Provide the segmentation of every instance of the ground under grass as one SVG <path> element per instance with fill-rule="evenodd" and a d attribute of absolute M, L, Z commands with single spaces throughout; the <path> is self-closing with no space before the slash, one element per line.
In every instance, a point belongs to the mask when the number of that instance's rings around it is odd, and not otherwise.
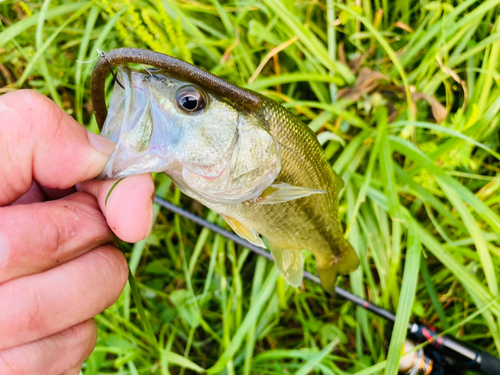
<path fill-rule="evenodd" d="M 106 51 L 121 46 L 148 48 L 183 58 L 235 83 L 271 96 L 296 114 L 315 131 L 333 168 L 342 176 L 346 184 L 340 198 L 340 215 L 349 239 L 362 261 L 358 270 L 339 279 L 339 286 L 399 314 L 395 327 L 341 299 L 328 297 L 319 286 L 306 281 L 297 289 L 286 286 L 271 263 L 198 226 L 157 207 L 153 234 L 143 242 L 124 245 L 147 315 L 140 317 L 128 286 L 117 303 L 96 318 L 100 329 L 96 350 L 84 365 L 83 374 L 188 374 L 192 373 L 251 374 L 396 374 L 408 319 L 418 319 L 498 356 L 500 349 L 500 309 L 498 277 L 500 273 L 500 164 L 499 160 L 500 78 L 499 72 L 500 42 L 499 0 L 430 1 L 399 0 L 316 1 L 242 0 L 225 2 L 186 0 L 164 1 L 4 1 L 0 2 L 0 93 L 20 88 L 32 88 L 47 95 L 88 128 L 97 132 L 89 97 L 89 77 L 93 64 L 76 63 L 97 57 L 96 48 Z M 221 218 L 181 194 L 165 175 L 156 175 L 157 194 L 223 226 Z M 307 270 L 315 272 L 314 260 L 305 253 Z"/>

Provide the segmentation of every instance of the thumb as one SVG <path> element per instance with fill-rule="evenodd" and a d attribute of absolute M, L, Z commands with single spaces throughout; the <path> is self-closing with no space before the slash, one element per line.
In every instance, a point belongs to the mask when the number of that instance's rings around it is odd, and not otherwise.
<path fill-rule="evenodd" d="M 30 189 L 33 180 L 48 188 L 64 189 L 74 186 L 76 183 L 94 178 L 101 172 L 109 156 L 114 148 L 114 143 L 104 138 L 89 132 L 54 103 L 43 95 L 30 90 L 21 90 L 0 96 L 0 156 L 2 160 L 0 167 L 0 206 L 8 204 L 16 200 Z"/>

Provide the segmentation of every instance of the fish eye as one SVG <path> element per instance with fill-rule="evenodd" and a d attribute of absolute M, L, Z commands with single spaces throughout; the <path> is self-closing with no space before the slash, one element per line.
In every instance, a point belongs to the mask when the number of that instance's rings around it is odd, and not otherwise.
<path fill-rule="evenodd" d="M 185 112 L 192 113 L 197 112 L 203 110 L 206 106 L 206 102 L 204 94 L 196 88 L 192 86 L 187 87 L 183 87 L 177 91 L 176 96 L 176 101 L 177 105 L 181 110 Z"/>

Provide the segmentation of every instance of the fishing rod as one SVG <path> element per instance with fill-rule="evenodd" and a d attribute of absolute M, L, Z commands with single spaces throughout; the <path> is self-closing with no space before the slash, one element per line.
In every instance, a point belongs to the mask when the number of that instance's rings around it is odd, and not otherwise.
<path fill-rule="evenodd" d="M 404 375 L 458 375 L 467 370 L 477 371 L 485 375 L 500 375 L 500 359 L 485 352 L 476 349 L 448 335 L 440 333 L 433 328 L 420 323 L 408 323 L 408 332 L 420 343 L 428 342 L 427 346 L 400 363 L 400 373 Z M 269 260 L 274 261 L 270 252 L 252 244 L 237 235 L 222 228 L 158 196 L 155 196 L 155 203 L 168 210 L 214 232 L 255 253 Z M 341 297 L 369 311 L 394 323 L 396 319 L 396 315 L 353 294 L 342 288 L 335 286 L 335 292 Z M 304 278 L 320 285 L 319 277 L 305 271 Z M 407 341 L 405 347 L 412 348 L 413 344 Z"/>

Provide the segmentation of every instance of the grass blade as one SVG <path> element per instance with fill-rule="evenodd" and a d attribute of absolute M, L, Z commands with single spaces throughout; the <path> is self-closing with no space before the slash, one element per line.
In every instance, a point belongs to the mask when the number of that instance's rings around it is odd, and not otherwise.
<path fill-rule="evenodd" d="M 408 330 L 408 325 L 411 313 L 417 285 L 419 271 L 421 247 L 419 239 L 412 224 L 410 222 L 408 229 L 407 250 L 401 289 L 401 293 L 397 311 L 397 317 L 394 326 L 391 338 L 387 361 L 386 375 L 397 375 L 399 366 L 399 362 Z"/>

